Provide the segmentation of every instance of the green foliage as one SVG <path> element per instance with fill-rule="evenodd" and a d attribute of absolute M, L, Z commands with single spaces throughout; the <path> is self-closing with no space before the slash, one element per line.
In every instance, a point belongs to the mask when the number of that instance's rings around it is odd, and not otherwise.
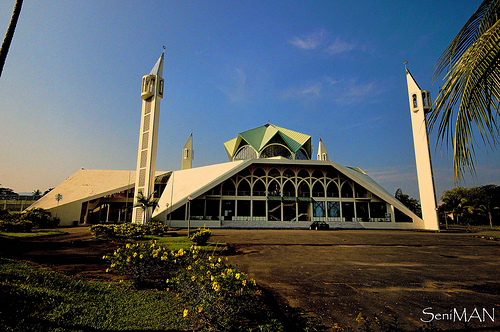
<path fill-rule="evenodd" d="M 190 240 L 194 242 L 199 246 L 204 245 L 207 243 L 210 238 L 212 233 L 209 229 L 203 228 L 198 228 L 198 229 L 190 234 Z"/>
<path fill-rule="evenodd" d="M 0 325 L 3 331 L 76 331 L 121 330 L 170 330 L 185 329 L 187 324 L 180 316 L 181 309 L 177 299 L 171 293 L 165 292 L 136 291 L 132 292 L 122 287 L 118 287 L 102 283 L 90 282 L 66 277 L 58 273 L 38 267 L 26 262 L 17 262 L 12 260 L 0 259 L 0 296 L 2 300 L 0 304 Z"/>
<path fill-rule="evenodd" d="M 113 271 L 131 280 L 135 288 L 152 288 L 162 289 L 176 294 L 181 300 L 184 305 L 182 317 L 191 322 L 202 322 L 207 328 L 216 330 L 223 329 L 229 329 L 237 323 L 236 318 L 240 312 L 250 309 L 256 295 L 258 294 L 256 283 L 244 273 L 232 267 L 228 266 L 222 258 L 208 255 L 200 251 L 198 247 L 193 246 L 188 250 L 169 250 L 154 241 L 147 243 L 128 244 L 115 250 L 114 255 L 103 257 L 111 262 L 108 272 Z"/>
<path fill-rule="evenodd" d="M 91 226 L 91 231 L 94 236 L 98 238 L 109 239 L 139 239 L 147 235 L 161 235 L 166 233 L 167 231 L 166 227 L 161 222 L 153 221 L 146 225 L 134 224 L 130 223 L 118 224 L 99 224 Z"/>
<path fill-rule="evenodd" d="M 183 249 L 176 251 L 172 251 L 157 244 L 155 240 L 151 242 L 140 242 L 133 244 L 129 243 L 122 247 L 117 248 L 114 252 L 112 256 L 104 256 L 103 259 L 109 259 L 111 265 L 107 272 L 113 271 L 130 279 L 136 288 L 145 288 L 147 285 L 156 287 L 168 278 L 175 269 L 175 267 L 186 265 L 186 262 L 192 259 L 194 250 L 187 251 Z"/>
<path fill-rule="evenodd" d="M 211 256 L 204 256 L 198 257 L 194 255 L 188 266 L 176 277 L 168 281 L 169 290 L 179 294 L 185 304 L 183 316 L 188 319 L 201 320 L 209 330 L 229 330 L 237 326 L 237 318 L 240 313 L 250 310 L 259 292 L 255 281 L 239 270 L 226 264 L 225 260 L 219 257 Z"/>
<path fill-rule="evenodd" d="M 443 195 L 441 198 L 442 204 L 439 208 L 440 212 L 452 218 L 454 223 L 466 225 L 479 225 L 490 224 L 491 228 L 493 225 L 493 220 L 497 219 L 500 215 L 500 186 L 491 185 L 480 187 L 470 187 L 472 188 L 459 187 L 444 191 Z"/>
<path fill-rule="evenodd" d="M 444 83 L 435 102 L 429 117 L 430 129 L 439 121 L 438 141 L 451 143 L 453 151 L 453 159 L 455 175 L 457 182 L 463 179 L 463 174 L 467 171 L 474 173 L 474 164 L 475 156 L 474 147 L 477 142 L 473 133 L 479 133 L 485 146 L 495 146 L 499 141 L 499 129 L 498 122 L 500 94 L 499 76 L 500 70 L 500 22 L 498 14 L 500 10 L 500 0 L 484 0 L 440 57 L 436 64 L 433 76 L 433 81 L 445 71 Z M 458 103 L 458 109 L 455 114 L 454 108 Z"/>
<path fill-rule="evenodd" d="M 415 214 L 421 218 L 422 218 L 421 204 L 420 204 L 419 200 L 412 198 L 407 194 L 403 193 L 401 188 L 398 188 L 395 193 L 395 198 L 399 200 L 402 203 L 410 210 L 415 213 Z"/>
<path fill-rule="evenodd" d="M 30 221 L 22 220 L 11 220 L 7 221 L 0 221 L 0 231 L 4 232 L 21 233 L 27 233 L 31 232 L 33 225 L 34 224 Z"/>
<path fill-rule="evenodd" d="M 40 228 L 53 228 L 59 225 L 60 219 L 58 218 L 51 218 L 51 213 L 42 208 L 36 208 L 29 210 L 21 215 L 21 220 L 33 222 L 33 226 L 37 226 Z"/>

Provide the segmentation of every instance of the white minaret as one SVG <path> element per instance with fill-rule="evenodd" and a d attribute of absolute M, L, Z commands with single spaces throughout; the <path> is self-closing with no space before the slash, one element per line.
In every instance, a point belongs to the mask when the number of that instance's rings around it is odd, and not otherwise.
<path fill-rule="evenodd" d="M 136 177 L 135 182 L 134 207 L 132 217 L 132 222 L 141 224 L 149 221 L 153 211 L 148 209 L 144 215 L 144 210 L 139 207 L 135 207 L 137 200 L 141 192 L 144 197 L 148 197 L 154 192 L 155 172 L 157 148 L 158 131 L 158 127 L 160 107 L 160 101 L 163 96 L 164 81 L 162 77 L 164 53 L 162 53 L 149 75 L 145 75 L 142 80 L 141 98 L 143 99 L 142 106 L 141 121 L 138 152 Z"/>
<path fill-rule="evenodd" d="M 329 158 L 328 153 L 324 144 L 321 138 L 320 137 L 318 151 L 317 156 L 317 160 L 325 161 L 329 161 Z"/>
<path fill-rule="evenodd" d="M 436 203 L 434 182 L 427 130 L 426 115 L 431 109 L 431 100 L 429 91 L 422 91 L 407 68 L 406 73 L 412 126 L 418 182 L 423 221 L 426 229 L 431 230 L 439 230 L 439 226 Z"/>
<path fill-rule="evenodd" d="M 194 158 L 193 141 L 193 134 L 191 133 L 183 149 L 182 164 L 182 170 L 187 169 L 191 169 L 192 167 L 192 162 Z"/>

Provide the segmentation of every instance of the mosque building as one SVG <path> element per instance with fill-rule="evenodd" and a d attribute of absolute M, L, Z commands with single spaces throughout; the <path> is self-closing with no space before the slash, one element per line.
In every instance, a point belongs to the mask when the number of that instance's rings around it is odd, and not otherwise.
<path fill-rule="evenodd" d="M 172 227 L 251 228 L 307 228 L 314 222 L 325 222 L 332 228 L 409 229 L 439 229 L 435 221 L 420 218 L 406 207 L 360 169 L 341 165 L 329 160 L 329 156 L 323 141 L 319 140 L 317 154 L 313 156 L 312 137 L 307 135 L 269 123 L 240 133 L 236 137 L 224 143 L 229 162 L 200 167 L 191 167 L 194 156 L 192 133 L 182 150 L 182 169 L 162 173 L 155 170 L 158 113 L 160 100 L 163 95 L 163 53 L 151 73 L 143 77 L 141 96 L 143 100 L 137 167 L 136 171 L 104 170 L 79 170 L 29 208 L 44 208 L 61 219 L 61 225 L 79 225 L 106 222 L 129 222 L 144 223 L 156 219 Z M 154 211 L 142 210 L 137 205 L 140 196 L 144 197 L 154 195 L 158 201 L 158 206 Z M 58 200 L 54 200 L 54 195 L 60 195 Z"/>

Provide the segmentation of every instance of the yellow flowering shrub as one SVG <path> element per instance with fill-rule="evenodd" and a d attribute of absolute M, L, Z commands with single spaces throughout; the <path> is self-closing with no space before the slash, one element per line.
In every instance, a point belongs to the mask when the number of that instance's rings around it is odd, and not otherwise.
<path fill-rule="evenodd" d="M 172 275 L 177 274 L 180 268 L 189 264 L 193 256 L 199 252 L 193 248 L 189 252 L 183 249 L 177 250 L 169 250 L 157 244 L 156 241 L 147 242 L 129 243 L 124 246 L 117 248 L 111 256 L 105 256 L 102 258 L 110 260 L 110 267 L 109 272 L 115 272 L 130 279 L 136 288 L 143 288 L 147 286 L 156 288 L 160 285 L 164 285 L 164 281 Z"/>
<path fill-rule="evenodd" d="M 198 246 L 206 245 L 206 244 L 210 238 L 212 233 L 209 229 L 203 228 L 198 228 L 198 229 L 191 233 L 190 237 L 189 237 L 191 241 L 195 242 Z"/>
<path fill-rule="evenodd" d="M 216 330 L 223 330 L 230 329 L 236 322 L 236 315 L 243 310 L 249 309 L 258 293 L 256 282 L 244 273 L 231 266 L 227 265 L 223 259 L 210 256 L 198 257 L 193 262 L 174 278 L 168 280 L 167 284 L 169 289 L 173 289 L 178 292 L 184 303 L 189 304 L 190 319 L 200 319 L 210 328 Z"/>
<path fill-rule="evenodd" d="M 143 237 L 146 235 L 159 235 L 167 233 L 167 227 L 160 222 L 153 220 L 146 225 L 142 225 L 129 223 L 117 224 L 99 224 L 91 226 L 91 231 L 94 236 L 98 238 L 109 239 L 138 239 Z"/>

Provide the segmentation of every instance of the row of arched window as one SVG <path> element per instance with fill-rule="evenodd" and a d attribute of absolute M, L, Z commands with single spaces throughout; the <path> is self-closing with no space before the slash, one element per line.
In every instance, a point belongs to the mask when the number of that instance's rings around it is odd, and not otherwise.
<path fill-rule="evenodd" d="M 340 177 L 338 173 L 334 172 L 326 172 L 319 170 L 294 170 L 290 169 L 280 170 L 275 168 L 267 169 L 259 168 L 245 171 L 227 180 L 221 185 L 214 188 L 206 194 L 212 195 L 233 196 L 271 196 L 294 197 L 341 197 L 348 198 L 359 197 L 366 198 L 370 197 L 367 190 L 347 179 Z"/>

